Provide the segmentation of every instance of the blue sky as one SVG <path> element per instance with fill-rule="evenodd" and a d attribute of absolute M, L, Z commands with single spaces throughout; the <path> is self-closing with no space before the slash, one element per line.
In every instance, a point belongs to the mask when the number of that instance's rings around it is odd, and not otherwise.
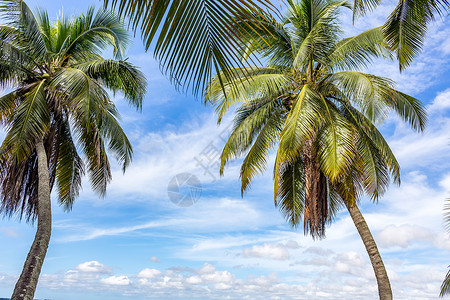
<path fill-rule="evenodd" d="M 248 193 L 241 199 L 238 177 L 239 161 L 232 162 L 221 179 L 213 165 L 206 171 L 197 163 L 220 150 L 232 115 L 225 118 L 221 127 L 217 126 L 213 110 L 192 96 L 178 93 L 161 73 L 151 54 L 144 51 L 137 37 L 128 53 L 130 61 L 141 67 L 148 79 L 149 87 L 142 113 L 130 109 L 119 95 L 115 100 L 122 114 L 122 123 L 134 146 L 135 155 L 133 163 L 124 176 L 118 166 L 114 166 L 114 176 L 105 198 L 101 199 L 91 191 L 87 181 L 71 212 L 67 213 L 55 203 L 53 207 L 54 231 L 36 294 L 41 299 L 185 299 L 377 299 L 376 282 L 364 247 L 346 211 L 342 211 L 327 230 L 326 240 L 314 241 L 300 230 L 291 230 L 273 203 L 271 169 L 256 179 Z M 381 127 L 402 167 L 402 187 L 392 186 L 377 205 L 363 199 L 361 209 L 377 242 L 388 271 L 395 299 L 436 299 L 440 284 L 450 263 L 450 239 L 443 228 L 442 207 L 450 191 L 450 92 L 450 23 L 447 19 L 434 23 L 427 36 L 425 50 L 403 74 L 398 73 L 396 62 L 377 61 L 367 72 L 390 77 L 397 81 L 399 89 L 421 99 L 429 108 L 429 124 L 424 134 L 417 134 L 391 115 Z M 9 297 L 35 234 L 35 227 L 12 218 L 0 220 L 0 297 Z M 191 207 L 179 207 L 170 201 L 167 191 L 168 184 L 175 175 L 186 172 L 195 175 L 202 184 L 201 196 Z M 36 1 L 28 1 L 31 8 L 42 7 L 55 17 L 62 8 L 65 15 L 75 15 L 85 11 L 92 1 Z M 344 16 L 343 24 L 351 34 L 380 25 L 392 9 L 393 3 L 387 0 L 384 5 L 352 27 L 349 13 Z"/>

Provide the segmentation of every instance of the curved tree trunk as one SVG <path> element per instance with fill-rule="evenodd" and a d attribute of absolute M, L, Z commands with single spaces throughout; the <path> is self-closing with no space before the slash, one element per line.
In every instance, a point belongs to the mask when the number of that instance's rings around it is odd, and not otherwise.
<path fill-rule="evenodd" d="M 362 240 L 368 253 L 370 260 L 374 270 L 378 286 L 380 300 L 393 300 L 392 292 L 388 276 L 383 262 L 374 239 L 359 209 L 356 204 L 350 204 L 346 203 L 347 208 L 355 225 Z"/>
<path fill-rule="evenodd" d="M 38 160 L 38 219 L 37 230 L 34 241 L 29 252 L 21 274 L 15 286 L 11 300 L 31 300 L 33 299 L 40 273 L 50 240 L 51 232 L 51 203 L 50 196 L 49 175 L 46 152 L 42 140 L 41 140 L 36 143 L 36 148 Z"/>

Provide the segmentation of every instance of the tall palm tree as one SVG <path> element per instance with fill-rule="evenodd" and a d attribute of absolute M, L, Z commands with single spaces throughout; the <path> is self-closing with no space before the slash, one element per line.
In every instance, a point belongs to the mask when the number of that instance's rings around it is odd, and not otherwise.
<path fill-rule="evenodd" d="M 154 56 L 160 61 L 161 68 L 177 87 L 185 89 L 191 88 L 194 94 L 201 93 L 212 76 L 219 70 L 223 70 L 222 76 L 230 78 L 231 74 L 226 71 L 231 67 L 237 65 L 242 66 L 239 54 L 240 50 L 239 41 L 246 36 L 241 33 L 251 30 L 247 25 L 233 20 L 238 19 L 245 19 L 252 23 L 250 12 L 257 12 L 260 7 L 276 12 L 275 8 L 270 0 L 192 0 L 188 1 L 178 0 L 104 0 L 105 5 L 117 9 L 120 13 L 129 18 L 131 27 L 141 32 L 147 50 L 155 40 Z"/>
<path fill-rule="evenodd" d="M 440 295 L 438 296 L 443 297 L 450 294 L 450 271 L 448 271 L 444 280 L 441 286 Z M 444 221 L 446 229 L 450 232 L 450 199 L 447 199 L 445 204 L 444 207 Z"/>
<path fill-rule="evenodd" d="M 383 31 L 389 47 L 394 51 L 398 60 L 400 71 L 408 67 L 414 58 L 421 52 L 428 25 L 435 20 L 437 16 L 445 17 L 449 12 L 449 2 L 446 0 L 399 0 L 398 4 L 387 18 L 386 22 L 383 27 Z M 381 2 L 381 0 L 354 0 L 353 13 L 353 20 L 358 17 L 364 15 L 368 12 L 376 8 Z"/>
<path fill-rule="evenodd" d="M 32 299 L 49 243 L 51 232 L 51 192 L 56 182 L 57 199 L 66 210 L 70 210 L 75 199 L 79 193 L 83 173 L 87 170 L 92 187 L 99 195 L 104 195 L 111 175 L 108 153 L 113 154 L 125 170 L 132 158 L 132 147 L 118 121 L 120 115 L 105 88 L 122 93 L 131 105 L 140 110 L 146 87 L 146 81 L 143 74 L 134 66 L 121 58 L 129 40 L 126 26 L 115 13 L 103 9 L 96 11 L 91 7 L 84 15 L 71 19 L 60 17 L 52 24 L 46 12 L 41 10 L 35 15 L 23 1 L 19 0 L 0 1 L 0 10 L 8 23 L 0 26 L 0 85 L 14 89 L 0 98 L 0 120 L 8 133 L 0 148 L 0 212 L 8 216 L 17 215 L 31 221 L 37 220 L 37 232 L 11 299 Z M 104 59 L 99 55 L 108 47 L 114 47 L 115 59 Z"/>
<path fill-rule="evenodd" d="M 395 89 L 394 84 L 390 79 L 360 72 L 358 68 L 365 66 L 375 58 L 391 56 L 384 42 L 382 28 L 375 28 L 353 37 L 340 39 L 340 28 L 337 18 L 340 7 L 350 7 L 346 1 L 326 0 L 303 0 L 299 2 L 289 1 L 289 12 L 279 23 L 275 18 L 267 17 L 259 20 L 269 33 L 255 29 L 255 33 L 247 38 L 245 55 L 256 51 L 268 63 L 264 66 L 232 69 L 235 80 L 225 81 L 219 77 L 213 79 L 205 92 L 205 100 L 215 106 L 220 121 L 231 105 L 239 104 L 234 123 L 234 128 L 223 150 L 221 158 L 221 172 L 230 159 L 244 155 L 240 175 L 242 181 L 241 192 L 246 190 L 255 176 L 265 170 L 270 152 L 278 146 L 274 167 L 274 200 L 291 225 L 296 228 L 303 219 L 304 231 L 316 238 L 324 238 L 326 225 L 342 205 L 347 208 L 368 252 L 377 280 L 380 299 L 392 299 L 390 283 L 382 260 L 375 242 L 357 205 L 359 199 L 366 192 L 374 202 L 386 191 L 392 177 L 396 183 L 400 183 L 399 166 L 390 148 L 375 125 L 383 120 L 389 111 L 394 111 L 415 130 L 423 131 L 426 120 L 426 114 L 420 101 Z M 261 41 L 268 40 L 268 46 Z"/>

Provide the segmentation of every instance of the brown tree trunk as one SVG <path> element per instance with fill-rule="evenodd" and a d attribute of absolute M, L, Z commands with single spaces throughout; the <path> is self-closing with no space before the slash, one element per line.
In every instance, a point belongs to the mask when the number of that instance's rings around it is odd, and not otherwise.
<path fill-rule="evenodd" d="M 353 221 L 364 244 L 374 270 L 378 286 L 380 300 L 393 300 L 392 292 L 388 276 L 383 262 L 374 239 L 359 209 L 356 204 L 352 204 L 346 203 L 347 208 Z"/>
<path fill-rule="evenodd" d="M 51 234 L 51 205 L 50 194 L 49 175 L 47 157 L 42 139 L 36 143 L 36 149 L 38 160 L 38 220 L 37 229 L 34 241 L 29 252 L 21 274 L 15 286 L 11 300 L 32 300 L 34 295 L 43 263 L 49 243 Z"/>
<path fill-rule="evenodd" d="M 328 206 L 327 183 L 325 176 L 319 167 L 319 163 L 317 162 L 313 144 L 313 138 L 306 141 L 303 150 L 303 158 L 305 177 L 305 197 L 304 220 L 305 232 L 309 232 L 313 238 L 322 238 L 325 234 L 325 227 L 328 215 Z"/>

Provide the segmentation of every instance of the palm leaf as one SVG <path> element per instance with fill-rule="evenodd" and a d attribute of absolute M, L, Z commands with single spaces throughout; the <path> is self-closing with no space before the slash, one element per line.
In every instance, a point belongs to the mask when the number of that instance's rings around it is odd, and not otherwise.
<path fill-rule="evenodd" d="M 242 66 L 239 46 L 242 30 L 247 31 L 246 27 L 232 20 L 252 18 L 251 12 L 259 12 L 257 5 L 266 8 L 273 8 L 269 0 L 249 0 L 241 1 L 219 0 L 199 0 L 191 1 L 169 0 L 136 1 L 124 0 L 105 0 L 105 4 L 117 8 L 121 14 L 130 16 L 132 28 L 141 30 L 146 48 L 149 49 L 152 41 L 156 40 L 154 54 L 161 63 L 161 67 L 178 86 L 191 87 L 194 93 L 202 92 L 214 71 L 226 70 L 236 65 Z"/>
<path fill-rule="evenodd" d="M 42 138 L 48 130 L 49 122 L 49 110 L 46 102 L 45 87 L 45 79 L 36 84 L 27 94 L 25 94 L 23 102 L 18 106 L 13 118 L 12 124 L 1 147 L 3 151 L 10 151 L 14 154 L 16 161 L 21 161 L 31 154 L 35 146 L 35 142 L 36 138 Z"/>
<path fill-rule="evenodd" d="M 59 202 L 63 205 L 66 210 L 70 210 L 76 197 L 78 196 L 81 188 L 82 178 L 84 174 L 84 166 L 83 161 L 77 152 L 75 145 L 74 145 L 68 122 L 67 121 L 63 123 L 61 131 L 60 149 L 57 163 L 56 174 L 56 179 Z"/>
<path fill-rule="evenodd" d="M 382 27 L 376 27 L 355 36 L 343 39 L 337 43 L 331 51 L 329 57 L 330 65 L 334 67 L 335 66 L 339 69 L 343 70 L 364 68 L 376 58 L 392 58 L 392 56 L 387 49 L 384 38 Z"/>
<path fill-rule="evenodd" d="M 144 74 L 137 68 L 130 63 L 125 61 L 105 59 L 98 57 L 95 60 L 83 62 L 78 64 L 75 64 L 74 67 L 80 70 L 88 76 L 96 80 L 101 80 L 105 86 L 114 92 L 122 92 L 131 105 L 135 106 L 137 109 L 141 109 L 144 96 L 146 92 L 146 82 Z"/>
<path fill-rule="evenodd" d="M 399 64 L 400 71 L 409 66 L 413 59 L 420 53 L 423 46 L 423 42 L 426 35 L 427 27 L 430 21 L 434 20 L 436 15 L 447 15 L 449 2 L 446 0 L 401 0 L 398 4 L 388 18 L 384 26 L 384 32 L 388 44 L 396 53 Z"/>

